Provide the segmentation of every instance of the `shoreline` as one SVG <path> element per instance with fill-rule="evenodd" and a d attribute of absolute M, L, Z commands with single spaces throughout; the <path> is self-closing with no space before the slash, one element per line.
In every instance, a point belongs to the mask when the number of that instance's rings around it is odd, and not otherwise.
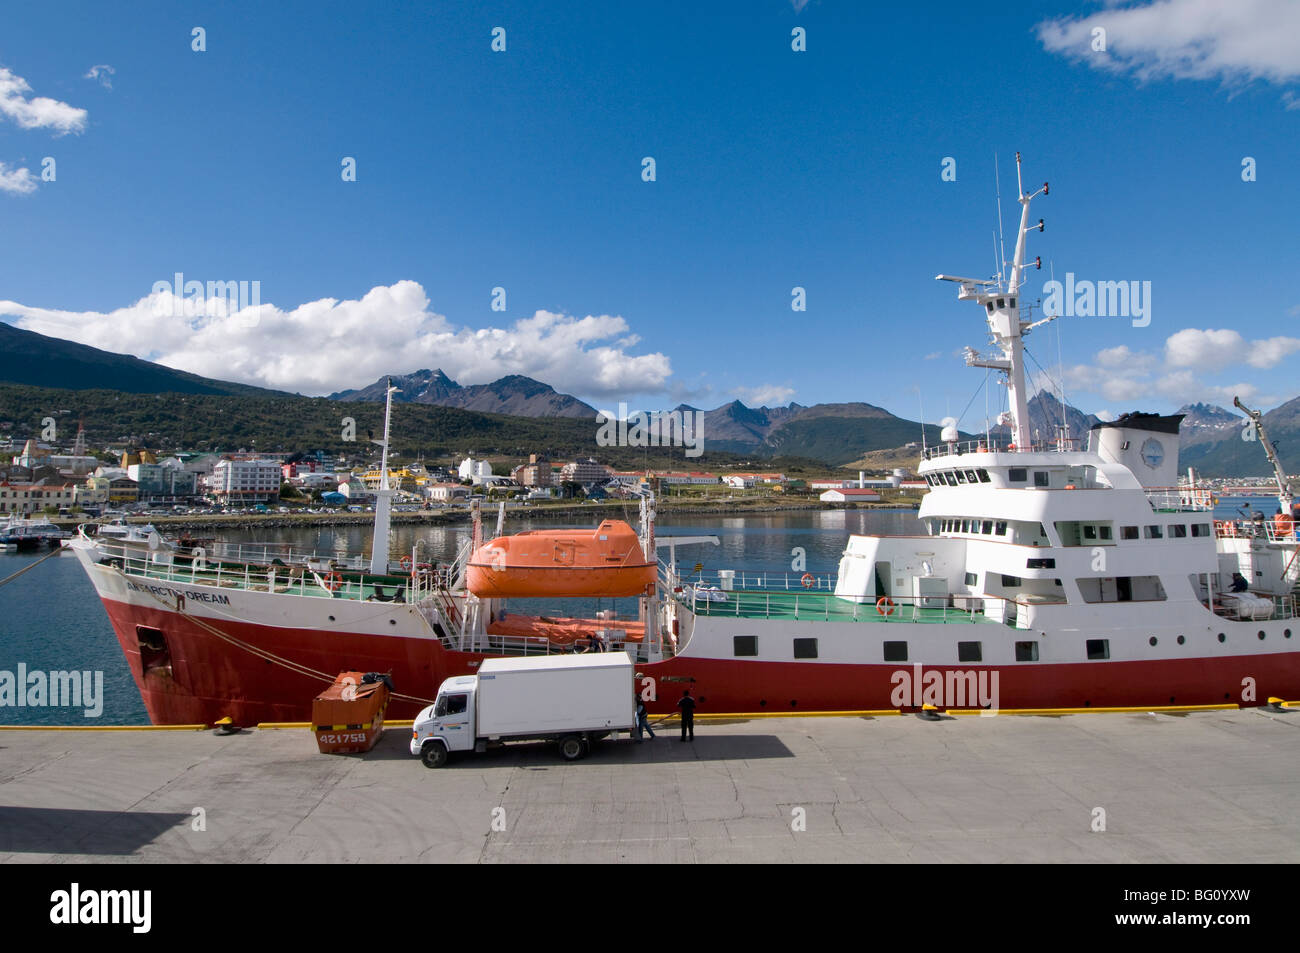
<path fill-rule="evenodd" d="M 253 527 L 288 528 L 323 526 L 373 526 L 373 512 L 349 513 L 281 513 L 196 516 L 135 515 L 124 517 L 126 524 L 142 525 L 151 523 L 160 529 L 196 530 L 240 529 Z M 771 506 L 730 503 L 671 504 L 656 503 L 657 514 L 750 515 L 828 510 L 892 510 L 915 511 L 920 504 L 898 503 L 824 503 L 810 502 Z M 538 519 L 566 518 L 588 514 L 599 514 L 601 519 L 622 517 L 634 520 L 636 516 L 636 500 L 592 504 L 507 506 L 507 517 Z M 457 507 L 431 511 L 391 513 L 391 525 L 441 525 L 469 523 L 470 509 Z M 98 519 L 61 517 L 50 520 L 57 525 L 73 528 L 82 523 L 97 523 Z M 485 505 L 482 510 L 485 521 L 495 518 L 496 505 Z"/>

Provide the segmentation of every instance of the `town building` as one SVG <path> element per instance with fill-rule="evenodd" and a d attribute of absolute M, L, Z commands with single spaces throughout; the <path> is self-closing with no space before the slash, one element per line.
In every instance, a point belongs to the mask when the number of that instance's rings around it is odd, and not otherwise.
<path fill-rule="evenodd" d="M 47 507 L 66 508 L 72 506 L 75 501 L 75 484 L 22 484 L 21 483 L 0 483 L 0 513 L 24 515 L 40 512 Z"/>
<path fill-rule="evenodd" d="M 528 463 L 515 468 L 512 472 L 512 477 L 525 487 L 540 487 L 544 488 L 552 486 L 552 472 L 550 464 L 544 457 L 540 457 L 536 454 L 530 454 Z"/>
<path fill-rule="evenodd" d="M 830 489 L 822 493 L 819 498 L 823 502 L 841 503 L 852 502 L 876 502 L 880 500 L 880 495 L 873 488 L 845 487 L 844 488 Z"/>
<path fill-rule="evenodd" d="M 237 504 L 264 503 L 278 498 L 282 475 L 279 462 L 272 459 L 251 458 L 237 459 L 226 458 L 217 462 L 208 481 L 210 491 L 222 504 Z"/>
<path fill-rule="evenodd" d="M 565 464 L 561 469 L 560 474 L 562 482 L 571 482 L 583 484 L 606 481 L 610 477 L 611 471 L 609 467 L 598 463 L 593 459 L 589 458 L 587 460 L 575 461 Z"/>

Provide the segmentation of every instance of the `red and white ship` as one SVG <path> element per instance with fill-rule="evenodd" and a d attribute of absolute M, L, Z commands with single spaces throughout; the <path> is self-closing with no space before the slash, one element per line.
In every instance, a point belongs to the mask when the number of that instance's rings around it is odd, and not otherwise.
<path fill-rule="evenodd" d="M 1093 428 L 1084 450 L 1063 434 L 1049 445 L 1036 444 L 1028 428 L 1022 338 L 1035 326 L 1021 297 L 1030 204 L 1046 186 L 1030 195 L 1020 189 L 1021 225 L 1008 275 L 986 280 L 942 276 L 983 309 L 995 354 L 968 352 L 967 363 L 1005 375 L 1012 440 L 959 443 L 955 428 L 925 454 L 920 470 L 930 487 L 919 514 L 927 536 L 851 536 L 834 580 L 750 572 L 743 565 L 717 574 L 716 586 L 686 585 L 658 551 L 714 538 L 655 539 L 653 501 L 643 501 L 639 553 L 593 554 L 620 566 L 653 565 L 654 586 L 639 596 L 637 619 L 556 619 L 508 614 L 499 593 L 564 593 L 565 578 L 592 579 L 536 560 L 538 536 L 495 548 L 519 558 L 493 558 L 475 509 L 474 538 L 447 567 L 425 566 L 414 552 L 401 566 L 389 562 L 388 420 L 370 562 L 179 550 L 157 538 L 101 540 L 82 535 L 72 545 L 102 599 L 153 723 L 211 724 L 228 716 L 236 725 L 307 720 L 313 698 L 343 669 L 391 673 L 395 690 L 388 717 L 409 719 L 431 700 L 443 678 L 473 672 L 486 656 L 574 651 L 593 645 L 630 651 L 652 712 L 671 711 L 682 687 L 690 685 L 704 712 L 977 708 L 1011 709 L 1266 703 L 1270 696 L 1300 697 L 1300 637 L 1296 637 L 1297 545 L 1294 522 L 1216 523 L 1209 491 L 1178 479 L 1178 416 L 1132 415 Z M 1290 490 L 1279 477 L 1279 500 L 1290 510 Z"/>

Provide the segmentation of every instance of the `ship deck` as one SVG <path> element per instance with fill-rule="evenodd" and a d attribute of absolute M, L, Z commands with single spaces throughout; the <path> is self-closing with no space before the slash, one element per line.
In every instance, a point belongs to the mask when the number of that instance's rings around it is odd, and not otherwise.
<path fill-rule="evenodd" d="M 837 597 L 831 593 L 812 591 L 737 590 L 725 592 L 726 601 L 706 601 L 701 597 L 693 601 L 688 594 L 683 600 L 699 616 L 732 617 L 781 621 L 889 622 L 953 624 L 1003 624 L 985 615 L 982 609 L 966 609 L 949 606 L 934 607 L 915 604 L 905 599 L 897 600 L 888 615 L 878 610 L 875 603 L 857 603 Z"/>

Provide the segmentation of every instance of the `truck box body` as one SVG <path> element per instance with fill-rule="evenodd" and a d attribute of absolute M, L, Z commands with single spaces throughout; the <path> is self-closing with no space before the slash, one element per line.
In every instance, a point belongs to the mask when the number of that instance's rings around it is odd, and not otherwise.
<path fill-rule="evenodd" d="M 615 652 L 536 657 L 487 658 L 478 669 L 477 736 L 483 739 L 605 729 L 628 729 L 634 725 L 634 667 L 626 652 Z"/>

